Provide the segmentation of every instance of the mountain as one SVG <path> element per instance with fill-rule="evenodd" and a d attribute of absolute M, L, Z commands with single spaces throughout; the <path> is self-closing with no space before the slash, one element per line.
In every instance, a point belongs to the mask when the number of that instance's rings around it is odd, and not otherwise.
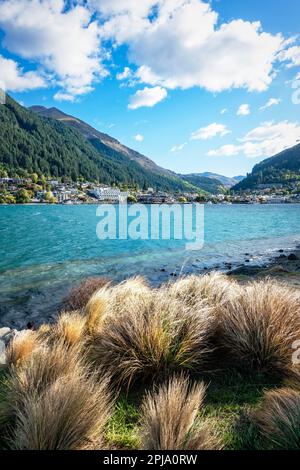
<path fill-rule="evenodd" d="M 203 176 L 200 174 L 195 173 L 195 174 L 180 175 L 181 178 L 191 184 L 201 188 L 205 191 L 212 194 L 217 194 L 225 192 L 227 188 L 220 181 L 213 177 L 209 177 Z"/>
<path fill-rule="evenodd" d="M 281 184 L 286 185 L 298 181 L 300 182 L 300 144 L 288 149 L 287 149 L 272 157 L 266 159 L 254 166 L 252 172 L 244 179 L 231 189 L 238 190 L 257 189 L 261 185 L 273 187 L 271 186 L 275 184 Z"/>
<path fill-rule="evenodd" d="M 222 175 L 210 172 L 203 172 L 205 173 L 200 173 L 199 176 L 202 176 L 208 178 L 212 178 L 218 180 L 221 184 L 227 188 L 230 188 L 235 185 L 245 177 L 243 176 L 231 177 L 227 177 Z"/>
<path fill-rule="evenodd" d="M 114 138 L 97 130 L 83 121 L 73 116 L 69 115 L 54 107 L 48 108 L 41 106 L 31 106 L 29 109 L 43 117 L 55 119 L 78 131 L 88 140 L 93 144 L 96 149 L 112 158 L 118 154 L 134 161 L 146 169 L 160 174 L 177 176 L 169 170 L 167 170 L 157 165 L 149 158 L 127 147 Z"/>
<path fill-rule="evenodd" d="M 14 101 L 11 97 L 7 96 L 6 104 L 0 107 L 0 126 L 1 130 L 0 149 L 0 164 L 11 174 L 24 175 L 35 172 L 50 177 L 68 177 L 75 181 L 80 178 L 91 181 L 99 181 L 106 184 L 120 183 L 127 184 L 136 184 L 142 188 L 150 186 L 160 190 L 181 191 L 191 188 L 190 183 L 183 181 L 177 176 L 167 172 L 163 174 L 158 171 L 151 170 L 125 155 L 99 141 L 99 145 L 88 139 L 74 127 L 69 126 L 62 122 L 51 117 L 44 117 L 37 113 L 37 107 L 34 112 L 23 107 Z M 43 111 L 44 107 L 39 107 L 39 111 Z"/>

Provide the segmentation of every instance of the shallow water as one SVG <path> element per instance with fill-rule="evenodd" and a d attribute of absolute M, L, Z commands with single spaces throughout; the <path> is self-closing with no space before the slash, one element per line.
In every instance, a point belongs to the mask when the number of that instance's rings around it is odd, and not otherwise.
<path fill-rule="evenodd" d="M 204 268 L 217 267 L 224 270 L 224 263 L 229 262 L 235 265 L 245 262 L 245 258 L 250 259 L 250 265 L 263 263 L 281 248 L 287 250 L 291 249 L 300 242 L 300 205 L 219 205 L 205 206 L 205 242 L 201 251 L 185 251 L 185 240 L 98 240 L 96 233 L 96 227 L 99 220 L 96 216 L 96 205 L 68 206 L 55 205 L 51 206 L 29 205 L 27 206 L 0 206 L 0 325 L 11 325 L 22 326 L 30 319 L 39 322 L 54 315 L 62 298 L 71 285 L 88 276 L 103 275 L 119 280 L 135 274 L 145 274 L 154 285 L 170 278 L 170 273 L 202 272 Z"/>

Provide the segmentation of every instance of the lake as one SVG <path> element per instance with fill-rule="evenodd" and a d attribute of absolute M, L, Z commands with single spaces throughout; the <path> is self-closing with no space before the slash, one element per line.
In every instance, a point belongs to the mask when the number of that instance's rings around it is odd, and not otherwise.
<path fill-rule="evenodd" d="M 38 321 L 42 318 L 51 318 L 55 313 L 63 296 L 73 284 L 89 276 L 103 275 L 118 280 L 137 274 L 145 275 L 153 285 L 171 278 L 170 274 L 200 273 L 205 268 L 224 269 L 224 263 L 229 262 L 234 266 L 244 262 L 247 257 L 252 265 L 262 264 L 281 249 L 293 249 L 300 241 L 300 205 L 205 205 L 204 246 L 200 251 L 185 251 L 185 240 L 99 240 L 96 234 L 96 228 L 99 220 L 96 216 L 97 205 L 70 206 L 66 205 L 38 205 L 0 206 L 0 326 L 7 325 L 23 326 L 24 318 Z"/>

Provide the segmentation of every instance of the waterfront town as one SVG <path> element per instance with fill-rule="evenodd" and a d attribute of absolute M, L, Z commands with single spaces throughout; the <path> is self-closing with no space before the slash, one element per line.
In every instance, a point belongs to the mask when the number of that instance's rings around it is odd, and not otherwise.
<path fill-rule="evenodd" d="M 265 185 L 259 185 L 257 189 L 251 191 L 235 192 L 229 188 L 218 194 L 212 194 L 199 190 L 199 192 L 179 192 L 173 193 L 158 191 L 152 188 L 141 190 L 137 187 L 130 188 L 125 185 L 111 186 L 84 181 L 72 182 L 67 179 L 61 180 L 52 180 L 34 174 L 27 178 L 0 177 L 0 204 L 76 204 L 118 203 L 122 202 L 150 204 L 166 204 L 194 202 L 212 204 L 267 204 L 300 203 L 300 182 L 286 186 L 281 184 Z"/>

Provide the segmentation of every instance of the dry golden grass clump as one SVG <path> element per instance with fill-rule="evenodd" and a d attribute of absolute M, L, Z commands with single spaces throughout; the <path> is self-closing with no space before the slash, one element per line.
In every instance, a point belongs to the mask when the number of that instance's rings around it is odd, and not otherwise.
<path fill-rule="evenodd" d="M 254 420 L 259 427 L 263 437 L 272 448 L 291 450 L 300 450 L 300 392 L 289 388 L 283 388 L 266 392 L 263 402 L 253 416 Z"/>
<path fill-rule="evenodd" d="M 213 272 L 207 275 L 199 276 L 193 275 L 179 279 L 178 281 L 167 286 L 167 293 L 170 297 L 178 299 L 191 306 L 197 305 L 200 301 L 204 301 L 214 307 L 224 304 L 237 294 L 240 290 L 239 285 L 234 280 L 230 279 L 225 275 L 219 272 Z"/>
<path fill-rule="evenodd" d="M 275 376 L 286 376 L 293 373 L 292 356 L 292 345 L 300 336 L 300 298 L 298 293 L 290 288 L 274 281 L 266 280 L 251 283 L 243 287 L 240 294 L 218 309 L 218 319 L 219 325 L 218 336 L 220 344 L 227 352 L 234 365 L 246 368 L 250 367 Z"/>
<path fill-rule="evenodd" d="M 41 340 L 49 343 L 62 342 L 67 346 L 72 346 L 80 343 L 84 343 L 86 334 L 86 317 L 82 313 L 76 312 L 65 312 L 60 314 L 56 323 L 52 325 L 42 325 L 37 332 L 37 337 Z"/>
<path fill-rule="evenodd" d="M 11 341 L 6 351 L 6 360 L 8 365 L 10 366 L 14 365 L 15 366 L 21 365 L 30 357 L 34 350 L 40 347 L 40 342 L 39 342 L 37 333 L 31 330 L 25 330 L 18 333 Z"/>
<path fill-rule="evenodd" d="M 95 382 L 81 370 L 81 375 L 73 374 L 60 377 L 39 394 L 35 393 L 23 395 L 22 406 L 16 411 L 14 429 L 10 439 L 11 447 L 15 449 L 54 450 L 100 449 L 103 445 L 103 430 L 109 417 L 112 401 L 107 391 L 107 381 Z"/>
<path fill-rule="evenodd" d="M 93 333 L 90 338 L 90 356 L 94 364 L 108 372 L 116 383 L 124 385 L 128 387 L 137 380 L 145 380 L 168 374 L 175 370 L 186 370 L 199 371 L 204 369 L 211 353 L 210 339 L 215 325 L 209 308 L 202 305 L 193 311 L 177 300 L 168 298 L 163 291 L 147 291 L 137 296 L 132 296 L 132 302 L 120 303 L 115 315 L 108 315 L 104 320 L 100 328 Z M 115 297 L 118 297 L 115 286 Z"/>
<path fill-rule="evenodd" d="M 143 278 L 138 276 L 125 281 L 113 287 L 107 286 L 99 290 L 92 296 L 85 309 L 85 313 L 87 318 L 87 330 L 91 333 L 100 330 L 104 319 L 111 316 L 116 317 L 129 311 L 133 314 L 133 313 L 138 311 L 141 300 L 152 295 L 152 291 L 148 286 Z"/>
<path fill-rule="evenodd" d="M 66 347 L 62 342 L 56 344 L 52 347 L 46 346 L 35 350 L 29 358 L 20 366 L 11 368 L 6 383 L 5 400 L 1 407 L 2 423 L 8 423 L 6 438 L 11 448 L 18 449 L 30 449 L 47 450 L 92 448 L 101 446 L 103 429 L 108 419 L 113 401 L 108 390 L 108 379 L 104 378 L 96 380 L 83 359 L 80 349 L 73 347 Z"/>
<path fill-rule="evenodd" d="M 109 284 L 109 279 L 102 277 L 92 277 L 88 278 L 73 288 L 71 290 L 67 296 L 63 301 L 63 306 L 64 310 L 69 311 L 73 311 L 80 310 L 86 307 L 88 302 L 94 293 L 103 287 Z"/>
<path fill-rule="evenodd" d="M 158 390 L 147 394 L 142 405 L 142 417 L 141 440 L 144 449 L 151 450 L 203 450 L 214 449 L 219 446 L 218 440 L 211 431 L 206 423 L 201 423 L 197 415 L 203 404 L 206 386 L 202 382 L 196 385 L 190 386 L 188 379 L 182 376 L 180 377 L 174 377 L 165 384 L 159 387 Z"/>

